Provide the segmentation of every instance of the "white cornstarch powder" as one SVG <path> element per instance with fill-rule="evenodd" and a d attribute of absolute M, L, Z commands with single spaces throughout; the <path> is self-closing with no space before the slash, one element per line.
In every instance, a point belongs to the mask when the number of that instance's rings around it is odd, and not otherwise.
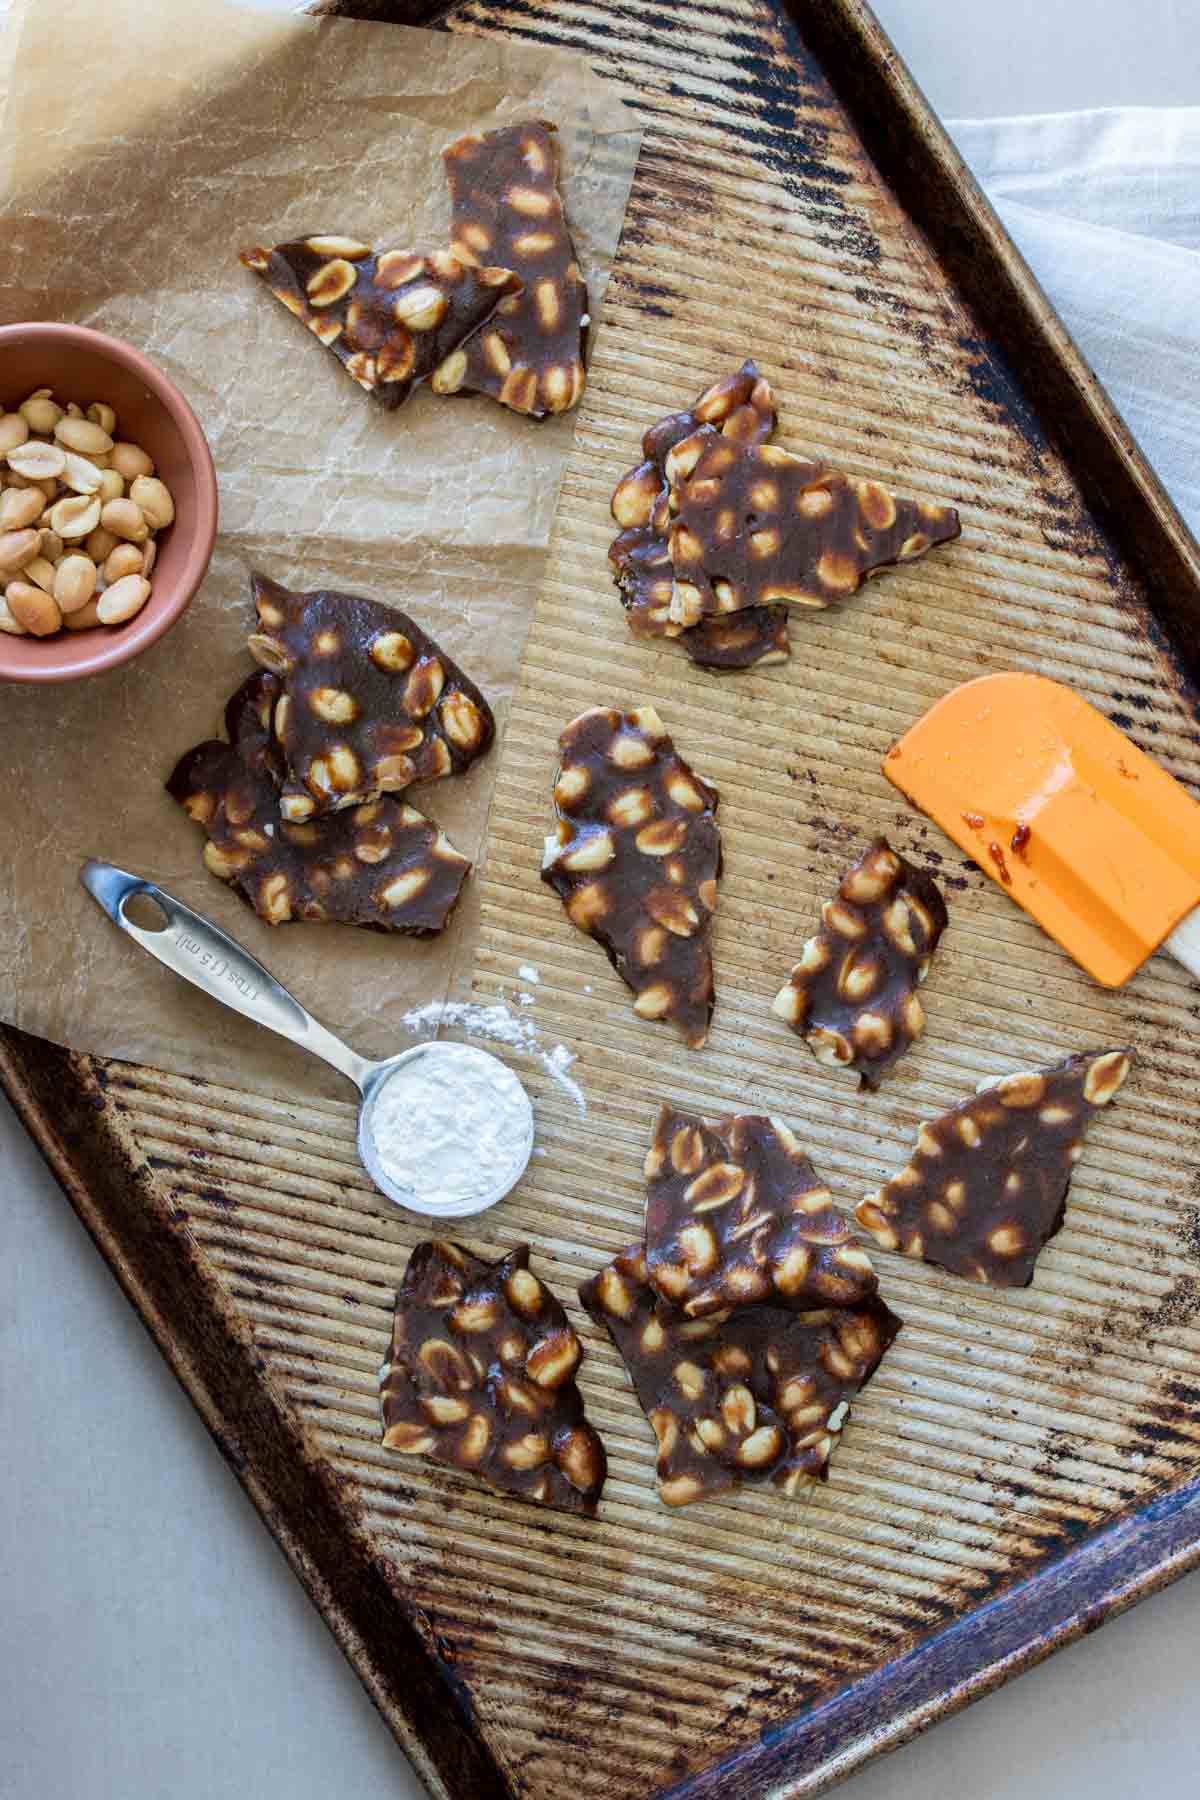
<path fill-rule="evenodd" d="M 369 1133 L 381 1168 L 390 1181 L 414 1192 L 416 1209 L 438 1212 L 467 1203 L 494 1190 L 523 1166 L 529 1139 L 528 1101 L 517 1075 L 491 1055 L 464 1044 L 445 1044 L 435 1056 L 413 1056 L 386 1081 L 372 1107 Z"/>
<path fill-rule="evenodd" d="M 560 1043 L 549 1051 L 542 1048 L 537 1028 L 530 1017 L 515 1014 L 500 1002 L 485 1005 L 471 1002 L 433 1002 L 406 1012 L 400 1022 L 411 1032 L 427 1031 L 442 1025 L 461 1028 L 472 1035 L 503 1044 L 536 1057 L 555 1081 L 571 1098 L 582 1115 L 588 1114 L 586 1097 L 580 1084 L 566 1072 L 576 1059 L 575 1053 Z"/>

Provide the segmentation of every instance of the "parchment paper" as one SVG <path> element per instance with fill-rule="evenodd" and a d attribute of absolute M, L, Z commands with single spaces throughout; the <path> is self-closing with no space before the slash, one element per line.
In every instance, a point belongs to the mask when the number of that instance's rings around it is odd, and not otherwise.
<path fill-rule="evenodd" d="M 108 923 L 76 882 L 81 860 L 96 854 L 153 878 L 233 932 L 326 1022 L 371 1056 L 402 1046 L 401 1012 L 445 995 L 472 948 L 473 881 L 445 935 L 427 943 L 336 926 L 267 927 L 200 865 L 202 835 L 162 790 L 181 751 L 215 731 L 224 701 L 250 669 L 248 571 L 252 565 L 295 587 L 335 586 L 390 601 L 414 613 L 489 695 L 502 731 L 576 415 L 534 425 L 480 398 L 446 401 L 420 390 L 398 414 L 382 414 L 237 260 L 238 248 L 318 231 L 352 234 L 383 246 L 434 248 L 447 243 L 449 209 L 439 150 L 456 134 L 536 115 L 559 124 L 565 201 L 596 318 L 641 139 L 621 101 L 573 55 L 389 26 L 262 16 L 204 0 L 15 2 L 0 63 L 12 70 L 0 123 L 0 178 L 4 183 L 2 319 L 69 318 L 138 344 L 187 394 L 210 440 L 220 483 L 220 535 L 210 574 L 184 618 L 151 650 L 124 669 L 53 688 L 0 684 L 0 1014 L 11 1023 L 72 1047 L 257 1086 L 297 1072 L 297 1057 L 161 969 Z M 409 798 L 479 860 L 497 750 L 465 777 L 412 789 Z"/>

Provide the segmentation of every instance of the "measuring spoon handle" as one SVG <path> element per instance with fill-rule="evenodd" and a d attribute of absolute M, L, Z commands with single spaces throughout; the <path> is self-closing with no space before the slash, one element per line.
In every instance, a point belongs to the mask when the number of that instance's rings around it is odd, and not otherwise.
<path fill-rule="evenodd" d="M 291 993 L 253 956 L 224 931 L 150 881 L 108 863 L 91 859 L 80 870 L 80 881 L 115 925 L 165 966 L 223 1005 L 326 1061 L 361 1089 L 372 1066 L 313 1018 Z M 161 929 L 142 928 L 127 915 L 127 903 L 139 894 L 151 900 L 166 919 Z"/>

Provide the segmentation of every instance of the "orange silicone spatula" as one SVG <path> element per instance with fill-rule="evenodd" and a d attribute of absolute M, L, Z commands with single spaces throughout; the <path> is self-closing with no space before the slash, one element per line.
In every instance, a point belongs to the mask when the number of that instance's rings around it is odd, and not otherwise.
<path fill-rule="evenodd" d="M 1049 678 L 1010 672 L 972 680 L 948 693 L 891 748 L 882 764 L 887 778 L 946 831 L 1093 976 L 1106 986 L 1119 987 L 1159 945 L 1200 978 L 1200 806 L 1175 779 L 1079 695 Z"/>

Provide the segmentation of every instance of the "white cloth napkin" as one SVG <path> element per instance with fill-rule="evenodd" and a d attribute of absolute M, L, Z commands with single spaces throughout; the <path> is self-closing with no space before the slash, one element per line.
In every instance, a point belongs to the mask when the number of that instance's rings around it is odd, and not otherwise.
<path fill-rule="evenodd" d="M 1109 109 L 1005 119 L 949 122 L 947 128 L 1067 326 L 1110 394 L 1193 531 L 1200 534 L 1200 107 Z"/>

